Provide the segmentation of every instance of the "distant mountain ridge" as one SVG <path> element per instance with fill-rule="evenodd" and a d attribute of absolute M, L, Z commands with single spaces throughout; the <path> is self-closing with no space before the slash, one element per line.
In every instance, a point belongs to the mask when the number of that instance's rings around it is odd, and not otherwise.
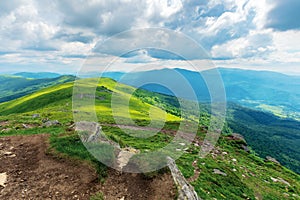
<path fill-rule="evenodd" d="M 61 74 L 50 72 L 36 72 L 38 73 L 32 72 L 19 72 L 12 75 L 26 78 L 40 79 L 49 78 L 56 78 L 62 76 Z"/>
<path fill-rule="evenodd" d="M 267 71 L 244 70 L 238 69 L 218 68 L 218 72 L 222 78 L 226 94 L 227 101 L 237 103 L 244 106 L 252 108 L 271 112 L 276 115 L 282 117 L 287 117 L 296 119 L 300 119 L 300 76 L 291 76 L 275 72 Z M 112 73 L 104 73 L 103 76 L 116 79 L 123 83 L 136 87 L 148 81 L 151 82 L 155 82 L 162 79 L 168 86 L 175 87 L 184 87 L 180 84 L 178 84 L 178 80 L 171 75 L 174 71 L 182 75 L 191 85 L 197 95 L 198 101 L 205 102 L 210 101 L 209 91 L 206 85 L 205 80 L 202 76 L 207 77 L 213 77 L 216 71 L 210 70 L 202 71 L 201 73 L 182 69 L 160 69 L 162 70 L 157 70 L 129 73 L 121 75 L 120 72 Z M 156 84 L 149 84 L 141 86 L 142 88 L 155 92 L 172 95 L 166 88 Z M 185 88 L 182 88 L 181 98 L 191 99 L 192 98 L 188 92 L 184 93 Z"/>
<path fill-rule="evenodd" d="M 0 75 L 0 103 L 3 102 L 12 100 L 29 94 L 44 88 L 55 85 L 68 82 L 75 80 L 75 77 L 70 75 L 66 75 L 53 78 L 45 78 L 39 79 L 27 78 L 16 76 Z"/>

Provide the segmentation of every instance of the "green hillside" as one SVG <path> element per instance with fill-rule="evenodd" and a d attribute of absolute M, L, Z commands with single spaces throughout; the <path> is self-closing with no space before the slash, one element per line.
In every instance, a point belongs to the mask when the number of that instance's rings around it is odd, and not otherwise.
<path fill-rule="evenodd" d="M 27 78 L 19 76 L 13 76 L 1 75 L 0 78 L 0 102 L 3 102 L 12 100 L 29 94 L 44 88 L 55 85 L 72 81 L 74 80 L 74 76 L 61 76 L 53 78 L 40 78 L 42 79 Z"/>
<path fill-rule="evenodd" d="M 283 165 L 291 169 L 300 174 L 300 122 L 295 120 L 291 119 L 280 118 L 270 113 L 263 112 L 242 107 L 235 104 L 230 104 L 228 107 L 228 117 L 227 121 L 232 130 L 235 132 L 241 133 L 245 138 L 248 143 L 255 151 L 260 157 L 264 158 L 267 156 L 271 156 L 275 158 Z"/>
<path fill-rule="evenodd" d="M 253 153 L 245 152 L 245 141 L 230 134 L 230 129 L 226 126 L 216 148 L 204 158 L 199 158 L 201 139 L 205 134 L 210 118 L 205 106 L 201 106 L 201 123 L 198 130 L 196 139 L 176 162 L 183 174 L 191 183 L 201 198 L 206 199 L 299 199 L 300 187 L 300 176 L 286 168 L 272 162 L 266 162 Z M 174 136 L 167 131 L 176 130 L 181 120 L 188 122 L 194 119 L 192 111 L 189 116 L 181 116 L 178 107 L 178 101 L 173 97 L 136 89 L 126 85 L 120 85 L 116 88 L 116 82 L 108 78 L 102 78 L 97 86 L 95 106 L 99 121 L 105 134 L 111 139 L 118 142 L 122 146 L 132 147 L 141 151 L 153 151 L 162 147 L 169 143 Z M 73 83 L 65 83 L 43 89 L 18 99 L 0 104 L 0 132 L 2 136 L 14 134 L 28 134 L 51 133 L 51 147 L 64 154 L 79 159 L 88 160 L 97 168 L 100 178 L 106 178 L 106 167 L 94 159 L 86 150 L 74 130 L 70 127 L 73 123 L 72 101 Z M 156 121 L 167 119 L 164 129 L 154 136 L 147 138 L 139 138 L 130 136 L 118 127 L 113 126 L 115 121 L 112 115 L 111 101 L 112 93 L 119 96 L 117 117 L 124 118 L 123 123 L 129 129 L 137 124 L 142 127 L 150 123 L 149 110 Z M 129 114 L 136 124 L 130 124 L 125 113 L 129 110 L 123 100 L 128 98 L 132 92 L 133 94 L 130 100 Z M 49 120 L 58 120 L 61 125 L 47 127 L 43 122 Z M 165 116 L 163 109 L 168 110 Z M 33 117 L 34 113 L 40 116 Z M 135 131 L 136 135 L 141 132 Z M 83 110 L 88 108 L 82 107 Z"/>

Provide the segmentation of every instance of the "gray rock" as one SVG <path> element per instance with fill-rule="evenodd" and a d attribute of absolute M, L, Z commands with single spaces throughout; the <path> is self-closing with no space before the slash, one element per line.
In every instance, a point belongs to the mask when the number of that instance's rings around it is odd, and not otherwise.
<path fill-rule="evenodd" d="M 61 125 L 61 123 L 57 120 L 51 120 L 44 122 L 44 124 L 46 127 L 55 126 Z"/>
<path fill-rule="evenodd" d="M 214 169 L 214 174 L 219 174 L 220 175 L 227 176 L 227 174 L 223 172 L 218 169 Z"/>
<path fill-rule="evenodd" d="M 172 174 L 173 178 L 174 181 L 178 189 L 178 200 L 200 200 L 200 199 L 194 189 L 187 181 L 182 174 L 178 168 L 175 162 L 172 158 L 168 157 L 167 158 L 168 166 Z"/>
<path fill-rule="evenodd" d="M 280 165 L 280 162 L 275 159 L 275 158 L 268 156 L 266 156 L 265 162 L 269 162 L 267 161 L 272 162 L 276 164 Z"/>
<path fill-rule="evenodd" d="M 270 177 L 270 179 L 274 182 L 279 182 L 287 185 L 290 186 L 290 183 L 279 177 L 280 178 L 276 178 Z"/>
<path fill-rule="evenodd" d="M 244 138 L 241 134 L 236 133 L 232 133 L 229 137 L 234 140 L 240 140 L 244 142 L 246 142 Z"/>
<path fill-rule="evenodd" d="M 118 149 L 120 149 L 120 145 L 115 142 L 111 140 L 103 133 L 101 125 L 95 122 L 90 122 L 83 121 L 79 122 L 76 122 L 75 125 L 75 132 L 76 130 L 79 134 L 84 143 L 96 143 L 98 142 L 105 143 L 109 144 Z"/>
<path fill-rule="evenodd" d="M 27 129 L 30 128 L 28 125 L 24 124 L 22 124 L 23 128 Z"/>
<path fill-rule="evenodd" d="M 248 146 L 244 145 L 241 145 L 241 147 L 245 152 L 250 153 L 250 148 L 249 150 Z"/>
<path fill-rule="evenodd" d="M 32 118 L 39 118 L 41 116 L 38 114 L 34 114 L 33 113 Z"/>

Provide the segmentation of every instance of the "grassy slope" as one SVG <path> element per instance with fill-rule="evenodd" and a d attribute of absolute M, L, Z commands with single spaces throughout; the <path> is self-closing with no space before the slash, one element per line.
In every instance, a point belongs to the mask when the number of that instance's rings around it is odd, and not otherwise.
<path fill-rule="evenodd" d="M 300 133 L 299 129 L 300 125 L 299 121 L 297 121 L 290 119 L 285 119 L 279 118 L 271 114 L 259 111 L 249 109 L 235 105 L 229 105 L 228 112 L 228 122 L 233 131 L 243 134 L 246 140 L 253 149 L 262 157 L 271 156 L 277 159 L 281 163 L 291 169 L 299 173 L 300 173 Z"/>
<path fill-rule="evenodd" d="M 0 102 L 3 102 L 11 100 L 18 98 L 47 87 L 63 83 L 69 82 L 74 80 L 74 76 L 63 76 L 52 78 L 35 79 L 16 76 L 2 76 L 4 75 L 0 76 Z"/>
<path fill-rule="evenodd" d="M 198 155 L 199 147 L 192 145 L 188 151 L 177 161 L 179 167 L 187 178 L 194 175 L 194 168 L 191 164 L 197 159 L 196 167 L 200 170 L 200 175 L 198 179 L 192 182 L 201 198 L 211 199 L 215 198 L 220 199 L 241 199 L 260 197 L 267 199 L 286 199 L 284 198 L 297 199 L 294 195 L 300 193 L 300 176 L 285 168 L 271 163 L 265 162 L 253 154 L 249 154 L 243 151 L 240 146 L 243 141 L 235 141 L 229 140 L 226 136 L 222 136 L 217 147 L 218 152 L 213 152 L 206 157 L 200 159 Z M 13 129 L 1 135 L 14 134 L 52 133 L 51 142 L 52 146 L 58 151 L 79 159 L 84 159 L 95 164 L 101 177 L 105 176 L 105 167 L 99 163 L 87 152 L 76 134 L 68 126 L 72 123 L 71 98 L 73 89 L 71 83 L 65 84 L 44 89 L 33 94 L 16 100 L 0 104 L 0 121 L 9 120 L 9 123 L 0 127 L 0 129 L 11 127 Z M 149 102 L 164 108 L 175 115 L 169 114 L 167 115 L 168 122 L 164 127 L 170 129 L 175 129 L 179 120 L 177 109 L 172 104 L 176 104 L 167 96 L 150 93 L 139 91 L 131 98 L 130 105 L 130 109 L 131 117 L 138 123 L 142 125 L 147 123 L 149 119 L 148 112 L 151 106 Z M 108 79 L 102 79 L 95 95 L 103 100 L 96 100 L 96 108 L 101 124 L 114 123 L 111 110 L 110 103 L 111 91 L 118 93 L 122 99 L 128 97 L 128 93 L 132 92 L 134 88 L 123 85 L 114 90 L 115 81 Z M 161 133 L 147 139 L 139 139 L 128 136 L 123 131 L 116 127 L 112 127 L 103 125 L 103 129 L 108 136 L 112 139 L 121 142 L 123 146 L 127 145 L 144 150 L 151 151 L 160 148 L 169 142 L 172 138 L 171 136 Z M 22 123 L 29 124 L 42 125 L 41 118 L 58 119 L 64 126 L 53 127 L 47 128 L 43 126 L 30 129 L 26 129 L 22 128 Z M 156 106 L 154 115 L 157 119 L 161 119 L 163 111 Z M 273 182 L 270 177 L 277 178 L 281 178 L 289 182 L 290 186 L 279 182 Z M 227 176 L 218 175 L 213 173 L 214 168 L 226 172 Z M 128 108 L 120 101 L 120 116 L 127 116 L 121 114 Z M 39 118 L 32 118 L 33 113 L 38 113 L 42 116 Z M 198 136 L 202 138 L 204 134 L 199 128 Z M 208 117 L 204 116 L 203 121 L 209 121 Z M 227 152 L 226 156 L 223 152 Z M 125 118 L 124 123 L 127 122 Z"/>

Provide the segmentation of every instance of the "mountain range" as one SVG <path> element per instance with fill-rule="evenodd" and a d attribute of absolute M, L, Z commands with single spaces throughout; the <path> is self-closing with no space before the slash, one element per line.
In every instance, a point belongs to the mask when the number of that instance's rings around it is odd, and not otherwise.
<path fill-rule="evenodd" d="M 75 77 L 70 75 L 66 75 L 60 76 L 53 78 L 54 74 L 50 73 L 37 74 L 29 73 L 17 73 L 19 74 L 11 75 L 0 75 L 0 102 L 3 102 L 11 100 L 16 99 L 44 88 L 62 83 L 64 83 L 75 80 Z M 33 77 L 40 77 L 38 78 L 31 78 Z M 39 78 L 42 77 L 44 78 Z"/>
<path fill-rule="evenodd" d="M 195 140 L 191 145 L 186 148 L 184 143 L 182 149 L 176 149 L 176 152 L 183 151 L 182 156 L 176 160 L 176 164 L 183 175 L 195 189 L 201 199 L 256 199 L 297 199 L 300 190 L 299 175 L 270 159 L 266 160 L 258 157 L 254 151 L 248 146 L 247 141 L 252 139 L 254 143 L 260 143 L 260 139 L 255 137 L 261 135 L 265 143 L 263 147 L 273 146 L 272 136 L 269 131 L 273 129 L 281 129 L 286 132 L 293 130 L 290 135 L 284 135 L 285 137 L 295 141 L 300 138 L 297 132 L 299 121 L 286 121 L 271 114 L 244 108 L 236 105 L 230 104 L 227 122 L 229 125 L 233 123 L 242 130 L 247 130 L 250 134 L 258 130 L 257 127 L 261 127 L 266 130 L 263 136 L 260 132 L 253 134 L 253 138 L 246 136 L 246 142 L 240 135 L 234 134 L 229 130 L 224 130 L 215 148 L 204 158 L 199 156 L 201 141 L 206 133 L 206 128 L 210 120 L 209 112 L 203 112 Z M 178 110 L 176 97 L 135 88 L 121 83 L 117 88 L 116 81 L 109 78 L 102 78 L 97 85 L 95 96 L 95 110 L 102 128 L 103 133 L 111 140 L 120 144 L 121 148 L 144 152 L 155 151 L 169 144 L 175 136 L 170 133 L 176 131 L 181 120 Z M 99 177 L 104 180 L 111 175 L 108 168 L 92 157 L 80 141 L 79 136 L 72 127 L 74 123 L 72 105 L 73 81 L 67 83 L 59 84 L 50 87 L 44 88 L 20 98 L 0 104 L 0 131 L 2 137 L 12 135 L 50 134 L 49 152 L 57 152 L 57 157 L 61 159 L 71 158 L 77 160 L 84 160 L 91 164 L 97 171 Z M 142 137 L 132 137 L 123 130 L 131 131 L 135 134 L 150 134 L 146 126 L 152 120 L 163 120 L 163 110 L 167 111 L 165 126 L 156 134 L 146 138 Z M 112 112 L 111 100 L 113 92 L 120 98 L 117 114 L 122 120 L 122 126 L 117 127 Z M 144 174 L 145 178 L 161 177 L 168 173 L 164 169 L 152 174 Z M 291 141 L 284 140 L 282 146 L 277 146 L 279 152 Z M 128 110 L 135 124 L 127 124 L 128 120 Z M 86 79 L 84 86 L 89 87 L 89 82 L 95 82 L 95 79 Z M 131 93 L 129 108 L 127 107 L 126 100 Z M 119 187 L 122 183 L 115 181 L 113 187 Z M 266 155 L 270 155 L 266 148 L 265 151 Z M 283 156 L 290 151 L 282 152 Z M 150 120 L 149 109 L 152 113 Z M 286 167 L 292 167 L 286 163 Z"/>
<path fill-rule="evenodd" d="M 300 106 L 300 78 L 296 76 L 291 76 L 273 72 L 265 71 L 257 71 L 219 68 L 217 71 L 220 75 L 222 79 L 228 103 L 227 110 L 227 118 L 228 126 L 235 132 L 242 134 L 246 140 L 259 156 L 263 157 L 270 156 L 274 157 L 286 166 L 299 173 L 300 155 L 300 123 L 294 120 L 299 120 Z M 208 70 L 201 73 L 182 69 L 164 69 L 132 73 L 114 72 L 105 72 L 102 77 L 109 77 L 128 85 L 141 88 L 156 93 L 148 95 L 153 95 L 158 93 L 168 95 L 170 98 L 164 98 L 164 104 L 167 105 L 177 101 L 173 97 L 174 94 L 166 87 L 156 84 L 151 84 L 141 85 L 146 82 L 162 82 L 171 88 L 175 87 L 182 91 L 177 97 L 193 100 L 189 93 L 185 89 L 172 74 L 176 73 L 179 74 L 190 83 L 196 94 L 197 100 L 203 104 L 207 104 L 210 100 L 209 92 L 206 86 L 204 77 L 210 77 L 214 75 L 216 71 Z M 0 76 L 0 90 L 1 91 L 0 101 L 6 101 L 20 97 L 50 86 L 66 82 L 73 81 L 75 77 L 71 76 L 62 76 L 55 78 L 49 78 L 59 74 L 47 73 L 19 73 L 19 75 L 34 77 L 45 77 L 42 79 L 37 79 L 12 76 Z M 86 78 L 93 75 L 87 74 Z"/>
<path fill-rule="evenodd" d="M 181 69 L 165 69 L 148 71 L 122 74 L 123 76 L 112 74 L 104 74 L 103 76 L 114 78 L 119 78 L 120 82 L 137 87 L 147 82 L 155 82 L 159 83 L 163 79 L 165 85 L 171 88 L 184 86 L 178 82 L 178 78 L 173 74 L 175 73 L 180 74 L 191 86 L 195 92 L 197 97 L 197 100 L 201 102 L 210 102 L 210 94 L 205 81 L 208 80 L 214 80 L 217 73 L 219 74 L 223 82 L 219 83 L 224 85 L 226 97 L 228 102 L 233 102 L 247 107 L 270 112 L 278 116 L 291 118 L 300 119 L 300 76 L 291 76 L 279 73 L 267 71 L 257 71 L 236 69 L 232 69 L 218 68 L 220 69 L 209 70 L 198 72 Z M 157 84 L 147 84 L 140 87 L 155 92 L 172 95 L 171 91 Z M 182 91 L 178 97 L 194 100 L 190 95 L 190 92 L 183 88 Z"/>

